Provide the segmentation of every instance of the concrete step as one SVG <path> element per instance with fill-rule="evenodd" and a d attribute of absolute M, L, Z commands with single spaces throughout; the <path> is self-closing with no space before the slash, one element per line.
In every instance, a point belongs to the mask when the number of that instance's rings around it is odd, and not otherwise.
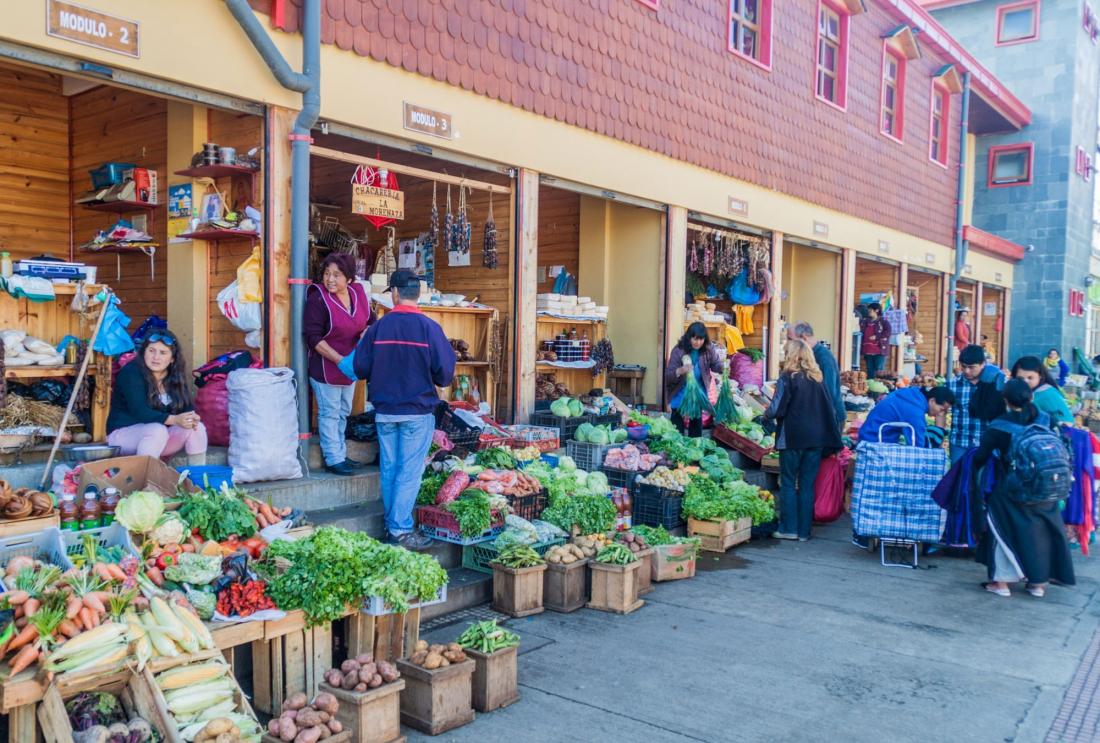
<path fill-rule="evenodd" d="M 446 614 L 487 603 L 492 600 L 492 575 L 459 567 L 448 569 L 449 580 L 447 600 L 442 604 L 426 607 L 421 611 L 421 622 Z"/>
<path fill-rule="evenodd" d="M 330 510 L 380 500 L 380 476 L 377 467 L 368 467 L 351 476 L 333 475 L 321 469 L 311 470 L 308 476 L 299 479 L 267 482 L 245 483 L 240 486 L 256 497 L 266 500 L 279 507 L 287 506 L 300 508 L 309 512 Z"/>

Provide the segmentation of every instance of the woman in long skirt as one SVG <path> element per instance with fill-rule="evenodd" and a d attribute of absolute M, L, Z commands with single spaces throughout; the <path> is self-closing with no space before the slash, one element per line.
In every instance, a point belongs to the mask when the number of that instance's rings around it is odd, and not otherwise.
<path fill-rule="evenodd" d="M 987 566 L 989 582 L 982 584 L 986 590 L 999 596 L 1011 596 L 1009 584 L 1024 582 L 1026 590 L 1034 597 L 1041 598 L 1050 582 L 1068 586 L 1075 584 L 1074 570 L 1058 501 L 1026 503 L 1016 499 L 1006 486 L 1005 477 L 1014 426 L 1026 426 L 1036 422 L 1049 426 L 1049 419 L 1032 404 L 1032 391 L 1024 380 L 1013 379 L 1003 389 L 1008 411 L 994 422 L 983 434 L 974 461 L 975 470 L 994 459 L 992 465 L 997 467 L 998 483 L 987 499 L 985 516 L 986 528 L 979 544 L 977 560 Z"/>

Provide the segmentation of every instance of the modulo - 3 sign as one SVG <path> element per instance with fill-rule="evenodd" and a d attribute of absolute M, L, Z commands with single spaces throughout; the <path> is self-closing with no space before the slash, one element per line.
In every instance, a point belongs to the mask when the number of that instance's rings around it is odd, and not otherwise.
<path fill-rule="evenodd" d="M 133 57 L 139 57 L 139 26 L 137 22 L 124 19 L 71 3 L 54 0 L 47 0 L 47 35 Z"/>

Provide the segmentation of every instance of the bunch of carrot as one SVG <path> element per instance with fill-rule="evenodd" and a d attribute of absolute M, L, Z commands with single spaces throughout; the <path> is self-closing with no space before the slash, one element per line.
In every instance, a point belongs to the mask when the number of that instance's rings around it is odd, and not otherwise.
<path fill-rule="evenodd" d="M 289 516 L 292 509 L 288 507 L 276 509 L 269 504 L 255 499 L 245 497 L 244 502 L 255 517 L 260 529 L 279 523 Z"/>

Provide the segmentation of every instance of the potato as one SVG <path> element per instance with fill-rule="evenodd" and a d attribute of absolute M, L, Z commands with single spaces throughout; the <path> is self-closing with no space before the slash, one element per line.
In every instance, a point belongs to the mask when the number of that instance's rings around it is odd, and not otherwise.
<path fill-rule="evenodd" d="M 344 677 L 343 673 L 336 669 L 328 671 L 325 675 L 325 679 L 326 683 L 333 687 L 340 688 Z"/>
<path fill-rule="evenodd" d="M 359 683 L 359 678 L 358 671 L 353 671 L 346 674 L 342 682 L 342 688 L 346 690 L 350 690 L 354 688 L 357 683 Z"/>
<path fill-rule="evenodd" d="M 282 709 L 285 711 L 290 710 L 299 710 L 306 706 L 308 699 L 304 693 L 299 692 L 293 694 L 284 701 Z M 230 723 L 229 726 L 231 726 L 231 721 L 225 720 Z M 224 732 L 222 729 L 217 732 Z"/>
<path fill-rule="evenodd" d="M 414 650 L 415 652 L 424 651 L 428 651 L 429 645 L 426 640 L 418 640 L 415 646 Z"/>
<path fill-rule="evenodd" d="M 423 666 L 424 662 L 428 655 L 428 651 L 425 649 L 423 650 L 419 650 L 415 653 L 409 658 L 410 663 L 415 664 L 413 665 Z"/>
<path fill-rule="evenodd" d="M 546 556 L 547 563 L 559 564 L 563 561 L 562 557 L 559 553 L 553 552 L 554 553 L 548 552 Z"/>
<path fill-rule="evenodd" d="M 272 736 L 279 737 L 280 733 L 280 718 L 272 718 L 268 724 L 268 731 Z"/>
<path fill-rule="evenodd" d="M 280 722 L 280 739 L 285 742 L 293 741 L 296 737 L 298 733 L 298 728 L 294 720 L 282 718 Z"/>
<path fill-rule="evenodd" d="M 213 739 L 213 743 L 239 743 L 239 738 L 234 736 L 230 732 L 226 732 L 218 735 Z"/>
<path fill-rule="evenodd" d="M 316 727 L 320 734 L 318 740 L 323 740 L 331 737 L 332 734 L 330 730 L 327 726 L 322 724 Z"/>
<path fill-rule="evenodd" d="M 569 545 L 569 553 L 573 555 L 579 559 L 584 559 L 585 555 L 583 550 L 575 545 Z"/>
<path fill-rule="evenodd" d="M 445 660 L 440 652 L 433 651 L 427 655 L 423 664 L 423 667 L 429 670 L 438 669 Z"/>
<path fill-rule="evenodd" d="M 373 678 L 368 685 L 371 688 L 376 688 L 380 686 L 383 682 L 381 675 L 376 674 Z"/>
<path fill-rule="evenodd" d="M 300 732 L 294 740 L 294 743 L 316 743 L 320 738 L 321 730 L 315 727 Z"/>
<path fill-rule="evenodd" d="M 299 711 L 296 721 L 299 726 L 303 728 L 310 728 L 324 723 L 320 715 L 317 711 L 310 708 L 307 708 Z"/>
<path fill-rule="evenodd" d="M 558 560 L 553 562 L 560 562 L 560 564 L 571 564 L 577 561 L 578 558 L 572 554 L 566 554 Z"/>
<path fill-rule="evenodd" d="M 348 659 L 343 661 L 340 667 L 341 672 L 345 673 L 345 674 L 359 669 L 360 665 L 355 659 Z"/>
<path fill-rule="evenodd" d="M 368 688 L 367 684 L 363 683 L 360 683 L 352 690 L 359 693 L 366 692 Z"/>
<path fill-rule="evenodd" d="M 442 644 L 432 644 L 429 649 L 431 653 L 432 652 L 442 654 L 447 648 L 447 646 Z"/>
<path fill-rule="evenodd" d="M 355 660 L 359 663 L 360 666 L 373 662 L 374 659 L 372 653 L 364 653 L 356 656 Z"/>
<path fill-rule="evenodd" d="M 332 719 L 326 724 L 332 734 L 337 734 L 343 731 L 343 726 L 341 722 L 336 719 Z"/>
<path fill-rule="evenodd" d="M 444 656 L 443 656 L 441 660 L 440 667 L 447 667 L 452 664 L 451 663 L 449 659 Z"/>
<path fill-rule="evenodd" d="M 318 693 L 311 704 L 316 710 L 324 712 L 331 716 L 335 716 L 339 708 L 339 701 L 334 695 L 326 692 Z"/>

